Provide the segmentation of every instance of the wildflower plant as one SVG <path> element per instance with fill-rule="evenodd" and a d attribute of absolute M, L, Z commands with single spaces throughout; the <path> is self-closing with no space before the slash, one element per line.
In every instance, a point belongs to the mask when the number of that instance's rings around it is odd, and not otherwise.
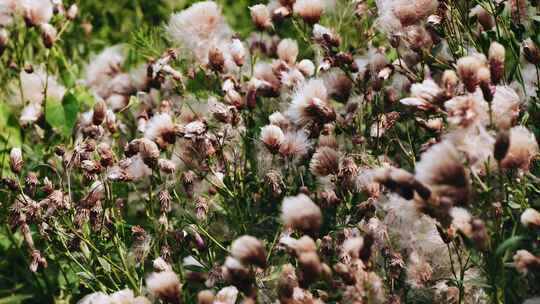
<path fill-rule="evenodd" d="M 538 160 L 539 84 L 539 3 L 525 0 L 475 1 L 402 0 L 134 1 L 0 0 L 0 258 L 0 303 L 20 303 L 536 303 L 540 296 L 540 184 Z"/>

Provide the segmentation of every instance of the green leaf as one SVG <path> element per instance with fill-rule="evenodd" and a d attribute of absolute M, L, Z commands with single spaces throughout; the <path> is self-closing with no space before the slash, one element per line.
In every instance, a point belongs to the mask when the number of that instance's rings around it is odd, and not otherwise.
<path fill-rule="evenodd" d="M 76 123 L 79 110 L 79 103 L 77 98 L 71 93 L 67 93 L 64 97 L 62 103 L 64 111 L 65 117 L 65 126 L 64 130 L 68 136 L 71 135 L 73 129 Z"/>
<path fill-rule="evenodd" d="M 66 94 L 61 102 L 56 100 L 50 99 L 46 99 L 46 111 L 45 115 L 46 121 L 50 124 L 54 131 L 67 137 L 71 135 L 74 127 L 76 123 L 79 109 L 79 103 L 77 99 L 73 94 L 68 92 Z"/>
<path fill-rule="evenodd" d="M 104 259 L 100 257 L 98 257 L 98 260 L 100 264 L 105 271 L 106 273 L 111 272 L 111 267 L 109 263 Z"/>
<path fill-rule="evenodd" d="M 526 239 L 526 237 L 524 236 L 515 236 L 506 240 L 501 244 L 500 244 L 496 250 L 495 254 L 500 257 L 501 256 L 509 249 L 514 248 L 522 241 Z"/>
<path fill-rule="evenodd" d="M 65 116 L 64 111 L 62 105 L 60 101 L 49 98 L 46 100 L 45 111 L 45 118 L 48 124 L 57 132 L 63 134 L 63 130 L 65 123 Z"/>
<path fill-rule="evenodd" d="M 1 298 L 0 299 L 0 304 L 8 304 L 21 303 L 25 301 L 23 300 L 29 299 L 35 297 L 32 295 L 24 294 L 20 294 L 18 295 L 13 295 Z"/>

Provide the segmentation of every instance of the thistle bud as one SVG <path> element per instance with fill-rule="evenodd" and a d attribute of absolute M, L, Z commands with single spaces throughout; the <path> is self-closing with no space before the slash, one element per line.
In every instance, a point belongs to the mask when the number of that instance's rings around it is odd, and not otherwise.
<path fill-rule="evenodd" d="M 10 153 L 10 167 L 13 173 L 18 174 L 20 173 L 24 164 L 22 156 L 22 152 L 20 148 L 12 148 L 11 152 Z"/>
<path fill-rule="evenodd" d="M 251 17 L 252 21 L 257 28 L 261 30 L 263 30 L 272 26 L 271 17 L 270 11 L 269 10 L 267 6 L 263 4 L 257 4 L 257 5 L 250 7 Z"/>
<path fill-rule="evenodd" d="M 502 79 L 504 75 L 505 53 L 505 49 L 502 45 L 497 42 L 492 42 L 489 49 L 488 55 L 492 82 L 497 85 L 501 79 Z"/>
<path fill-rule="evenodd" d="M 76 4 L 72 4 L 67 11 L 66 16 L 69 20 L 73 20 L 77 18 L 79 10 L 77 5 Z"/>
<path fill-rule="evenodd" d="M 57 37 L 57 31 L 53 26 L 48 23 L 44 23 L 40 25 L 41 30 L 41 34 L 42 40 L 46 48 L 51 48 L 55 42 Z"/>
<path fill-rule="evenodd" d="M 97 126 L 101 125 L 105 119 L 106 115 L 106 105 L 104 101 L 100 99 L 94 106 L 92 118 L 92 123 Z"/>
<path fill-rule="evenodd" d="M 510 140 L 509 133 L 505 131 L 498 133 L 494 146 L 494 158 L 498 161 L 496 162 L 500 162 L 504 159 L 508 152 L 510 144 Z"/>
<path fill-rule="evenodd" d="M 533 41 L 532 39 L 528 38 L 522 42 L 522 48 L 523 54 L 526 60 L 535 65 L 539 63 L 540 61 L 540 53 L 537 46 Z"/>
<path fill-rule="evenodd" d="M 301 60 L 298 64 L 297 67 L 304 76 L 311 76 L 313 75 L 315 71 L 315 67 L 314 63 L 311 60 L 307 59 L 303 59 L 305 60 Z"/>

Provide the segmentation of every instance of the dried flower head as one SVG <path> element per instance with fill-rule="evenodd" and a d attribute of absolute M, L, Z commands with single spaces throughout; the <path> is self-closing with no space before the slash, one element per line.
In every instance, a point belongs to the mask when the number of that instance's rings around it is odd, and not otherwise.
<path fill-rule="evenodd" d="M 339 169 L 339 161 L 340 157 L 337 151 L 329 147 L 324 146 L 317 149 L 311 160 L 309 167 L 312 174 L 316 176 L 325 176 L 331 174 L 337 174 Z"/>

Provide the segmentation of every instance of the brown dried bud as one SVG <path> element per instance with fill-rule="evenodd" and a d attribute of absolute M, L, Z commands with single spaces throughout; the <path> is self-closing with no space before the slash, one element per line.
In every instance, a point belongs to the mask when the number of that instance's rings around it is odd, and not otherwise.
<path fill-rule="evenodd" d="M 104 101 L 100 99 L 94 106 L 92 119 L 92 123 L 97 126 L 101 125 L 105 119 L 107 110 L 106 109 L 106 105 Z"/>
<path fill-rule="evenodd" d="M 211 69 L 216 72 L 221 73 L 224 71 L 225 61 L 224 55 L 223 55 L 222 51 L 217 48 L 213 47 L 215 48 L 210 49 L 208 56 L 209 64 L 210 69 Z"/>

